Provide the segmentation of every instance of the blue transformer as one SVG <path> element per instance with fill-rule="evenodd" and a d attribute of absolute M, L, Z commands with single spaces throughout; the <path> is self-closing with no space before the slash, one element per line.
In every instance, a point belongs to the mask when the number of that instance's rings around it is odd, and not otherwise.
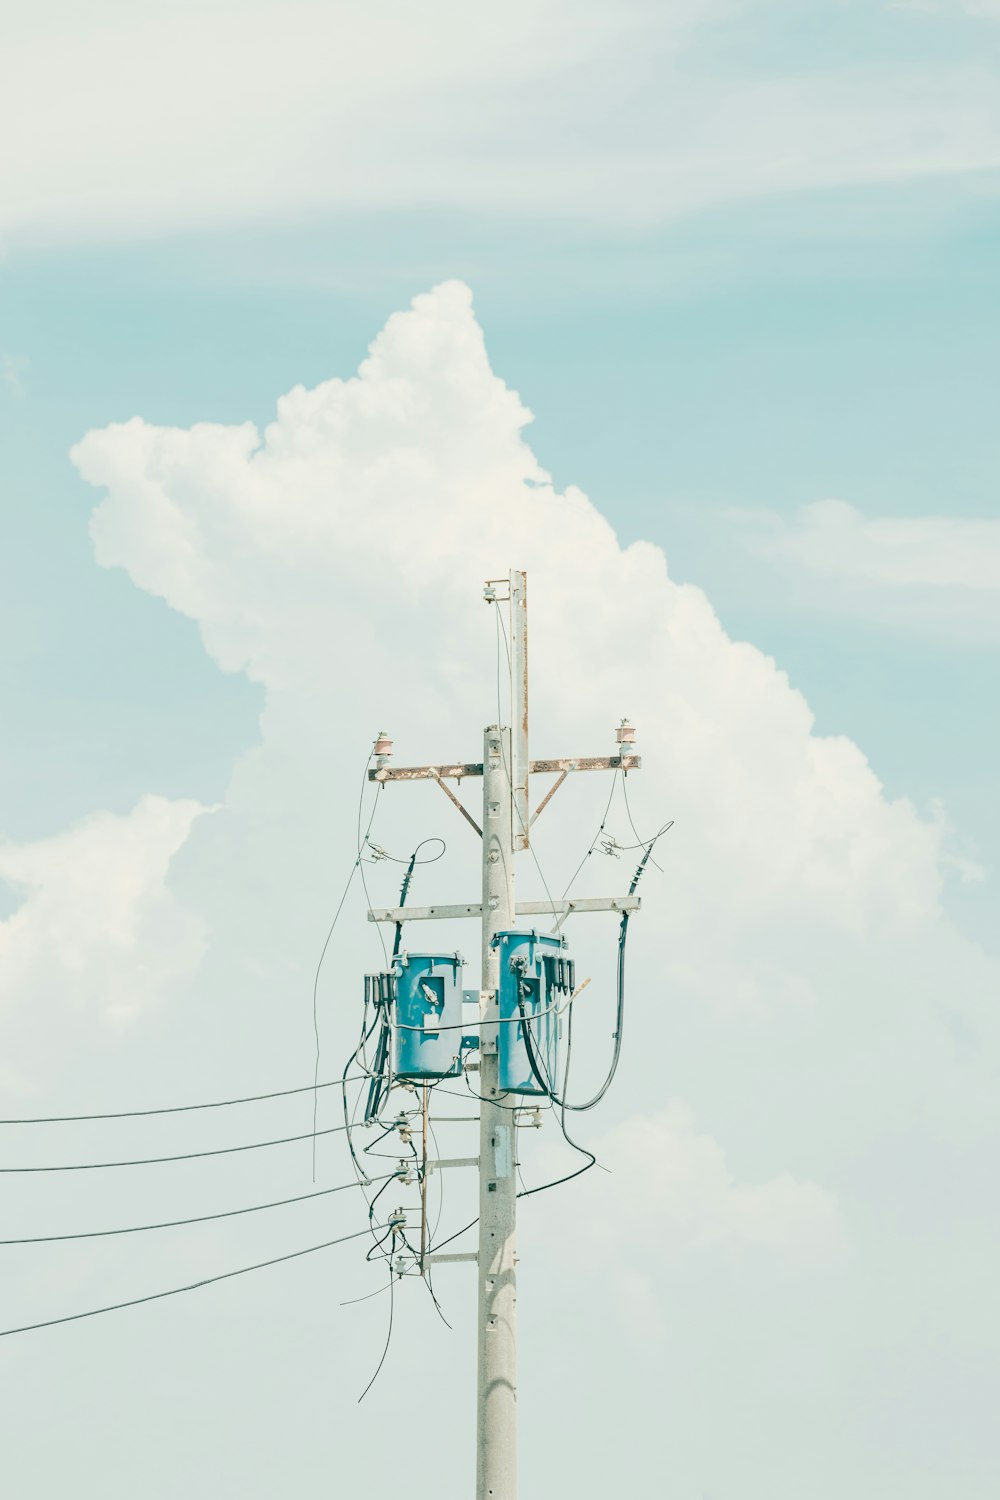
<path fill-rule="evenodd" d="M 542 1076 L 555 1090 L 558 1085 L 557 1073 L 559 1024 L 556 1009 L 561 994 L 568 994 L 572 988 L 572 963 L 560 956 L 564 947 L 563 938 L 531 932 L 509 931 L 497 934 L 495 941 L 500 950 L 499 1028 L 498 1035 L 499 1086 L 503 1091 L 521 1094 L 545 1094 L 546 1090 L 536 1077 L 532 1069 L 520 1017 L 519 996 L 530 1025 L 530 1039 L 535 1062 Z"/>
<path fill-rule="evenodd" d="M 402 954 L 393 958 L 394 1000 L 394 1071 L 397 1077 L 408 1079 L 432 1079 L 459 1075 L 461 1068 L 463 1005 L 463 962 L 458 954 Z"/>

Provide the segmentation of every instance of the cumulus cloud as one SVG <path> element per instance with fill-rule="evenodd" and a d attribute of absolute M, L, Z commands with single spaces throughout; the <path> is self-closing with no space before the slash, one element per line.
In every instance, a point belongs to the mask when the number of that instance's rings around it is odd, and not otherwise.
<path fill-rule="evenodd" d="M 941 915 L 941 885 L 954 871 L 946 816 L 886 796 L 860 749 L 846 738 L 817 736 L 808 705 L 775 662 L 749 644 L 729 640 L 701 590 L 671 581 L 662 552 L 642 541 L 626 548 L 580 490 L 556 491 L 523 437 L 531 413 L 492 371 L 467 287 L 449 282 L 389 319 L 356 376 L 287 393 L 271 426 L 158 428 L 138 419 L 90 433 L 73 452 L 81 473 L 105 494 L 91 522 L 97 555 L 198 622 L 208 651 L 225 670 L 246 672 L 267 690 L 262 745 L 238 766 L 228 802 L 261 848 L 247 902 L 267 905 L 267 928 L 297 932 L 305 907 L 290 906 L 282 872 L 289 850 L 314 850 L 317 810 L 352 841 L 344 794 L 372 733 L 387 717 L 406 761 L 478 755 L 476 724 L 496 716 L 496 689 L 487 666 L 495 647 L 476 582 L 517 561 L 531 578 L 534 747 L 537 754 L 599 749 L 623 711 L 638 721 L 647 765 L 631 794 L 635 815 L 647 823 L 675 815 L 665 885 L 655 896 L 669 916 L 669 941 L 641 953 L 644 979 L 683 997 L 681 1031 L 697 1035 L 707 1014 L 750 1028 L 781 1016 L 813 1040 L 794 1083 L 854 1087 L 883 1049 L 908 1058 L 897 1089 L 865 1093 L 875 1115 L 897 1114 L 937 1066 L 932 1038 L 939 980 L 958 962 L 967 976 L 958 1005 L 976 1012 L 975 1033 L 993 1024 L 980 1005 L 996 975 Z M 551 886 L 568 878 L 579 857 L 580 824 L 601 794 L 579 778 L 547 808 L 536 843 Z M 591 859 L 581 876 L 581 892 L 624 878 L 620 868 Z M 394 829 L 411 829 L 428 806 L 391 794 Z M 936 1092 L 937 1109 L 979 1098 L 951 1077 Z M 845 1045 L 852 1027 L 866 1030 L 866 1050 Z M 630 842 L 619 799 L 611 823 Z M 465 890 L 478 879 L 462 850 L 463 865 Z M 916 998 L 931 1031 L 912 1024 Z M 280 806 L 280 854 L 272 848 Z"/>
<path fill-rule="evenodd" d="M 98 811 L 56 835 L 26 843 L 0 842 L 0 877 L 20 899 L 13 913 L 0 926 L 0 1007 L 9 1012 L 56 994 L 77 1010 L 111 1020 L 125 1020 L 157 998 L 171 983 L 192 974 L 203 952 L 204 930 L 199 919 L 179 906 L 165 883 L 170 863 L 204 808 L 196 802 L 145 796 L 127 816 Z"/>
<path fill-rule="evenodd" d="M 655 1244 L 658 1273 L 681 1257 L 712 1247 L 737 1254 L 750 1249 L 765 1250 L 798 1265 L 824 1265 L 839 1256 L 848 1243 L 836 1195 L 814 1183 L 799 1179 L 787 1171 L 760 1182 L 737 1182 L 717 1139 L 696 1128 L 693 1111 L 677 1100 L 656 1113 L 634 1115 L 590 1143 L 605 1173 L 593 1171 L 575 1187 L 574 1227 L 587 1246 L 587 1272 L 606 1285 L 610 1279 L 624 1314 L 636 1332 L 648 1337 L 659 1319 L 655 1282 L 650 1273 L 649 1247 Z M 566 1215 L 551 1203 L 543 1223 L 546 1241 L 553 1250 L 565 1241 Z M 543 1178 L 558 1176 L 558 1158 L 550 1148 L 536 1169 Z"/>
<path fill-rule="evenodd" d="M 294 693 L 315 694 L 317 641 L 364 640 L 370 658 L 337 662 L 352 680 L 339 690 L 348 700 L 380 670 L 392 681 L 396 712 L 413 736 L 429 732 L 420 682 L 437 678 L 459 709 L 474 690 L 458 642 L 472 636 L 483 606 L 466 580 L 492 575 L 500 559 L 518 555 L 533 575 L 533 631 L 544 647 L 534 656 L 536 719 L 541 734 L 562 740 L 606 736 L 618 704 L 629 705 L 673 798 L 698 817 L 703 840 L 727 856 L 700 872 L 691 868 L 675 894 L 687 920 L 708 898 L 701 877 L 727 909 L 727 930 L 797 913 L 852 933 L 888 923 L 908 931 L 938 913 L 940 826 L 901 800 L 888 802 L 859 748 L 845 739 L 814 736 L 810 708 L 773 661 L 748 644 L 728 640 L 702 591 L 670 581 L 661 551 L 643 542 L 622 550 L 611 528 L 580 491 L 556 492 L 521 435 L 531 415 L 490 369 L 467 288 L 450 282 L 389 320 L 356 377 L 288 393 L 263 437 L 251 426 L 159 429 L 138 419 L 89 434 L 72 454 L 83 476 L 107 493 L 91 522 L 97 556 L 198 622 L 209 651 L 226 670 L 244 670 L 291 707 Z M 420 630 L 396 639 L 389 622 L 419 612 Z"/>
<path fill-rule="evenodd" d="M 743 512 L 732 515 L 735 523 L 753 550 L 825 585 L 824 600 L 844 608 L 891 617 L 942 630 L 961 630 L 994 638 L 1000 633 L 1000 520 L 937 515 L 914 517 L 871 517 L 841 499 L 824 499 L 804 505 L 790 520 L 771 512 Z"/>
<path fill-rule="evenodd" d="M 692 1494 L 707 1472 L 688 1435 L 719 1412 L 786 1452 L 786 1402 L 758 1392 L 761 1366 L 792 1369 L 798 1401 L 803 1347 L 837 1349 L 837 1370 L 866 1369 L 872 1338 L 893 1350 L 897 1315 L 959 1347 L 980 1336 L 965 1248 L 987 1242 L 992 1207 L 964 1163 L 986 1158 L 1000 1139 L 996 1085 L 998 964 L 947 921 L 940 891 L 953 872 L 946 816 L 886 795 L 858 745 L 816 733 L 808 703 L 770 657 L 727 636 L 701 590 L 672 581 L 662 552 L 643 541 L 627 547 L 579 489 L 556 489 L 524 439 L 531 413 L 492 370 L 467 287 L 448 282 L 389 319 L 356 376 L 288 392 L 269 426 L 161 428 L 139 419 L 87 434 L 73 452 L 80 473 L 102 493 L 91 523 L 97 556 L 193 620 L 220 669 L 248 673 L 265 691 L 260 743 L 238 761 L 220 814 L 202 821 L 170 880 L 180 902 L 206 924 L 209 943 L 185 1012 L 202 1057 L 260 1080 L 299 1079 L 312 1059 L 311 989 L 316 955 L 354 856 L 365 759 L 377 728 L 393 733 L 399 763 L 480 758 L 481 726 L 498 716 L 497 638 L 479 583 L 517 565 L 529 573 L 534 755 L 601 753 L 623 713 L 638 723 L 644 768 L 628 782 L 629 811 L 642 831 L 676 818 L 630 931 L 626 1036 L 621 1069 L 601 1114 L 574 1121 L 615 1169 L 523 1202 L 528 1244 L 551 1212 L 575 1235 L 575 1255 L 545 1252 L 568 1361 L 585 1360 L 589 1378 L 551 1396 L 568 1420 L 628 1425 L 667 1360 L 675 1359 L 676 1445 Z M 424 836 L 448 836 L 447 856 L 417 875 L 426 900 L 468 900 L 479 888 L 477 841 L 434 786 L 392 786 L 378 798 L 374 837 L 398 855 Z M 323 1067 L 337 1073 L 356 1037 L 359 975 L 384 961 L 358 890 L 338 927 L 319 990 Z M 613 1025 L 615 923 L 581 918 L 568 931 L 580 971 L 594 980 L 579 1003 L 571 1095 L 603 1077 Z M 535 826 L 535 852 L 551 889 L 560 891 L 588 846 L 608 800 L 608 781 L 581 775 L 568 780 Z M 593 1265 L 619 1267 L 618 1313 L 571 1344 L 580 1298 L 596 1303 Z M 848 1376 L 807 1409 L 826 1446 L 837 1448 L 853 1390 Z M 574 888 L 581 895 L 623 889 L 634 866 L 595 853 Z M 628 1435 L 634 1461 L 658 1474 L 661 1431 L 655 1414 Z M 621 1322 L 670 1325 L 670 1350 L 622 1345 Z M 398 866 L 364 867 L 373 903 L 398 897 Z M 427 1345 L 428 1377 L 457 1392 L 452 1353 Z M 420 931 L 419 942 L 469 949 L 475 940 L 459 926 Z M 634 842 L 619 783 L 606 819 L 622 845 Z M 939 1390 L 939 1364 L 922 1345 L 904 1355 Z M 545 1160 L 522 1130 L 522 1171 L 537 1182 Z M 790 1494 L 809 1487 L 815 1467 L 812 1435 Z M 543 895 L 532 860 L 520 860 L 519 893 Z M 670 1259 L 671 1277 L 657 1277 L 633 1247 Z M 900 1292 L 897 1274 L 917 1253 L 924 1274 Z M 951 1206 L 928 1212 L 928 1172 Z M 823 1500 L 845 1492 L 840 1473 L 824 1477 Z M 699 1360 L 708 1404 L 686 1378 Z M 181 1027 L 173 1043 L 187 1064 L 191 1036 Z M 722 1487 L 741 1486 L 738 1452 Z M 608 1493 L 592 1474 L 579 1492 Z"/>
<path fill-rule="evenodd" d="M 255 2 L 138 9 L 110 0 L 82 9 L 48 2 L 10 22 L 0 69 L 0 131 L 19 145 L 0 164 L 0 232 L 29 239 L 118 237 L 315 211 L 442 205 L 492 213 L 500 201 L 511 214 L 584 216 L 613 224 L 653 222 L 721 202 L 807 189 L 993 170 L 1000 164 L 1000 124 L 993 76 L 975 52 L 947 63 L 813 67 L 812 8 L 755 0 L 691 0 L 666 6 L 640 0 L 614 6 L 531 0 L 474 9 L 445 0 L 422 6 Z M 751 48 L 742 60 L 738 41 L 764 24 L 781 25 L 792 56 L 798 26 L 807 65 L 763 71 Z"/>
<path fill-rule="evenodd" d="M 893 588 L 919 586 L 1000 592 L 1000 520 L 934 516 L 910 518 L 868 517 L 851 505 L 833 498 L 804 505 L 790 524 L 771 517 L 767 548 L 812 570 L 853 583 Z"/>
<path fill-rule="evenodd" d="M 724 1150 L 711 1135 L 697 1131 L 691 1109 L 678 1101 L 657 1113 L 632 1117 L 595 1141 L 599 1161 L 612 1173 L 612 1182 L 590 1179 L 591 1243 L 614 1253 L 620 1242 L 621 1228 L 637 1244 L 644 1232 L 652 1235 L 665 1256 L 706 1246 L 767 1247 L 797 1258 L 825 1257 L 840 1247 L 843 1231 L 836 1200 L 829 1191 L 785 1172 L 760 1183 L 737 1183 L 728 1165 Z"/>

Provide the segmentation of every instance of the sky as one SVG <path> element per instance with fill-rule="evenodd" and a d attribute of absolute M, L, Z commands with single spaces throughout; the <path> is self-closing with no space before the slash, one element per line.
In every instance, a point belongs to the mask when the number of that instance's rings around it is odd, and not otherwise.
<path fill-rule="evenodd" d="M 482 727 L 497 717 L 497 639 L 481 582 L 516 566 L 529 573 L 533 755 L 608 754 L 621 716 L 635 721 L 644 768 L 614 790 L 606 825 L 622 845 L 672 819 L 630 933 L 626 1044 L 613 1091 L 576 1129 L 605 1168 L 523 1202 L 519 1230 L 521 1493 L 604 1496 L 622 1487 L 675 1500 L 987 1500 L 996 1487 L 998 1031 L 997 655 L 999 646 L 1000 7 L 989 0 L 692 0 L 482 5 L 95 4 L 0 8 L 0 664 L 0 1113 L 6 1118 L 136 1110 L 299 1087 L 313 1078 L 315 963 L 356 857 L 359 814 L 394 857 L 439 836 L 447 853 L 418 875 L 414 900 L 475 900 L 479 856 L 469 829 L 433 787 L 396 787 L 358 805 L 373 735 L 387 727 L 400 764 L 481 757 Z M 442 1266 L 434 1284 L 448 1329 L 417 1282 L 399 1283 L 385 1367 L 359 1406 L 386 1340 L 389 1297 L 361 1239 L 175 1298 L 5 1339 L 4 1471 L 20 1496 L 278 1495 L 401 1479 L 415 1499 L 468 1494 L 474 1454 L 474 1281 L 469 1266 Z M 310 1142 L 202 1160 L 103 1171 L 13 1173 L 11 1167 L 178 1155 L 309 1132 L 313 1102 L 305 1095 L 216 1112 L 3 1128 L 3 1240 L 191 1218 L 313 1192 Z M 151 1294 L 366 1229 L 357 1188 L 276 1211 L 105 1239 L 4 1246 L 0 1330 Z M 363 974 L 384 962 L 366 907 L 396 901 L 400 868 L 381 859 L 351 884 L 317 986 L 321 1077 L 337 1077 L 355 1044 Z M 516 878 L 528 899 L 566 885 L 600 825 L 611 787 L 579 775 L 550 804 Z M 589 989 L 573 1052 L 580 1088 L 600 1079 L 611 1041 L 616 923 L 582 915 L 568 935 Z M 521 1137 L 528 1186 L 570 1170 L 572 1155 L 552 1119 Z M 624 889 L 633 866 L 597 851 L 577 877 L 578 895 Z M 343 1135 L 320 1139 L 316 1188 L 352 1182 Z M 457 1169 L 444 1183 L 440 1234 L 466 1223 L 472 1185 Z M 475 1126 L 439 1119 L 441 1155 L 470 1155 Z M 457 923 L 432 940 L 474 956 L 477 939 Z M 321 1094 L 320 1128 L 338 1124 L 338 1099 Z"/>

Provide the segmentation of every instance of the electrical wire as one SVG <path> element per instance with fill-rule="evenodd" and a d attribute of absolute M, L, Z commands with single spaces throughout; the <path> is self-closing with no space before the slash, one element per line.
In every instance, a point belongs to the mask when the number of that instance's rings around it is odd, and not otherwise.
<path fill-rule="evenodd" d="M 607 852 L 612 853 L 617 857 L 620 853 L 632 852 L 638 849 L 647 849 L 675 825 L 672 819 L 665 824 L 648 840 L 642 840 L 632 845 L 621 845 L 613 835 L 608 835 L 604 843 L 609 847 Z M 656 861 L 651 859 L 651 863 L 662 872 L 662 868 Z"/>
<path fill-rule="evenodd" d="M 431 836 L 421 841 L 417 848 L 417 853 L 426 843 L 438 843 L 442 846 L 440 852 L 432 857 L 420 860 L 411 857 L 413 864 L 420 866 L 435 863 L 443 857 L 447 848 L 446 841 L 438 836 Z M 370 839 L 366 838 L 365 842 L 374 853 L 374 858 L 367 862 L 374 863 L 385 860 L 399 864 L 409 864 L 410 860 L 393 856 L 380 846 L 373 843 Z"/>
<path fill-rule="evenodd" d="M 310 1132 L 289 1137 L 197 1152 L 141 1159 L 86 1163 L 12 1167 L 0 1167 L 0 1172 L 5 1174 L 87 1170 L 139 1166 L 204 1158 L 255 1150 L 307 1140 L 313 1137 L 343 1132 L 344 1126 L 328 1127 L 318 1132 Z"/>
<path fill-rule="evenodd" d="M 0 1330 L 0 1338 L 77 1321 L 136 1306 L 191 1291 L 261 1269 L 293 1260 L 368 1235 L 368 1228 L 360 1231 L 213 1276 L 191 1283 L 109 1305 L 13 1328 Z"/>
<path fill-rule="evenodd" d="M 366 759 L 358 805 L 358 839 L 355 859 L 323 944 L 317 963 L 312 990 L 312 1009 L 315 1049 L 314 1083 L 318 1088 L 321 1046 L 318 1013 L 318 986 L 321 968 L 356 872 L 360 869 L 364 845 L 360 828 L 368 769 L 374 756 L 374 744 Z M 315 1181 L 316 1163 L 315 1136 L 317 1123 L 318 1097 L 314 1087 L 313 1113 L 312 1180 Z M 384 783 L 379 782 L 364 839 L 370 834 Z"/>
<path fill-rule="evenodd" d="M 358 1160 L 353 1141 L 353 1123 L 348 1115 L 346 1078 L 350 1068 L 378 1023 L 379 1016 L 377 1010 L 369 1028 L 365 1032 L 363 1019 L 361 1039 L 345 1066 L 342 1094 L 344 1121 L 343 1131 L 347 1133 L 348 1147 L 358 1180 L 358 1185 L 362 1186 L 367 1177 Z"/>
<path fill-rule="evenodd" d="M 385 1345 L 382 1355 L 374 1372 L 358 1399 L 358 1405 L 362 1401 L 376 1380 L 385 1362 L 390 1346 L 393 1328 L 394 1300 L 394 1278 L 392 1264 L 392 1256 L 395 1246 L 395 1233 L 392 1247 L 389 1254 L 389 1286 L 390 1298 L 389 1321 Z"/>
<path fill-rule="evenodd" d="M 578 1151 L 591 1158 L 586 1164 L 573 1172 L 549 1181 L 536 1187 L 519 1191 L 516 1195 L 518 1199 L 534 1195 L 569 1181 L 582 1174 L 596 1164 L 596 1157 L 590 1152 L 574 1143 L 567 1137 L 568 1142 Z M 480 1223 L 478 1216 L 443 1240 L 429 1246 L 428 1254 L 435 1253 L 456 1240 Z"/>
<path fill-rule="evenodd" d="M 252 1096 L 248 1096 L 176 1106 L 137 1110 L 42 1117 L 15 1117 L 0 1119 L 0 1125 L 16 1125 L 82 1122 L 137 1118 L 172 1114 L 235 1106 L 288 1097 L 341 1085 L 342 1079 L 335 1079 L 321 1083 Z"/>
<path fill-rule="evenodd" d="M 622 1046 L 625 1005 L 625 955 L 630 912 L 622 912 L 618 949 L 616 1022 L 613 1038 L 614 1043 L 611 1063 L 604 1081 L 594 1095 L 583 1103 L 573 1104 L 566 1101 L 564 1088 L 562 1098 L 558 1097 L 551 1083 L 543 1077 L 538 1065 L 531 1033 L 531 1023 L 525 1009 L 522 995 L 518 994 L 518 1006 L 529 1064 L 539 1085 L 552 1101 L 564 1111 L 584 1112 L 592 1108 L 603 1099 L 615 1076 L 619 1064 Z M 652 853 L 655 840 L 647 846 L 630 884 L 629 895 L 634 893 Z M 567 1036 L 567 1068 L 571 1052 L 572 1010 L 571 1008 Z"/>
<path fill-rule="evenodd" d="M 342 1301 L 337 1305 L 344 1307 L 357 1304 L 383 1294 L 391 1288 L 387 1285 L 383 1285 L 373 1291 L 358 1297 Z"/>
<path fill-rule="evenodd" d="M 608 800 L 599 826 L 590 845 L 569 880 L 562 894 L 561 900 L 565 901 L 570 890 L 587 860 L 592 856 L 605 827 L 612 803 L 620 769 L 616 768 L 613 778 Z"/>
<path fill-rule="evenodd" d="M 424 1279 L 438 1315 L 447 1327 L 452 1331 L 452 1326 L 446 1317 L 434 1290 L 433 1283 L 432 1266 L 424 1261 Z M 428 1246 L 437 1233 L 443 1214 L 445 1197 L 443 1172 L 439 1170 L 439 1197 L 437 1214 L 433 1229 L 428 1231 Z M 428 1123 L 429 1133 L 436 1157 L 440 1157 L 440 1148 L 429 1116 Z"/>
<path fill-rule="evenodd" d="M 0 1239 L 0 1246 L 61 1242 L 115 1236 L 190 1225 L 245 1215 L 307 1201 L 351 1189 L 357 1184 L 353 1182 L 282 1200 L 211 1214 L 203 1215 L 177 1220 L 105 1230 L 5 1239 Z"/>
<path fill-rule="evenodd" d="M 634 835 L 638 843 L 631 848 L 641 847 L 645 848 L 648 843 L 653 842 L 672 825 L 672 820 L 654 836 L 653 841 L 643 840 L 640 836 L 633 820 L 628 800 L 627 789 L 627 772 L 622 779 L 623 798 L 628 819 Z M 663 873 L 662 867 L 655 860 L 651 861 L 655 867 Z"/>

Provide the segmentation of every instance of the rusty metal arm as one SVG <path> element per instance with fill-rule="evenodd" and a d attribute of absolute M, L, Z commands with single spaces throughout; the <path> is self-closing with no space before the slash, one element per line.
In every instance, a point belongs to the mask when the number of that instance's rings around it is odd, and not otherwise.
<path fill-rule="evenodd" d="M 368 771 L 368 780 L 382 782 L 427 779 L 455 779 L 461 781 L 464 777 L 483 776 L 483 763 L 449 763 L 431 766 L 373 768 Z M 530 769 L 533 774 L 602 770 L 637 770 L 641 768 L 641 757 L 637 755 L 568 758 L 530 761 Z"/>
<path fill-rule="evenodd" d="M 564 770 L 542 799 L 535 811 L 530 817 L 529 827 L 533 825 L 555 793 L 567 778 L 569 774 L 569 770 Z"/>
<path fill-rule="evenodd" d="M 532 773 L 589 771 L 596 770 L 637 770 L 641 768 L 641 757 L 637 755 L 624 755 L 620 756 L 567 758 L 546 760 L 532 760 L 531 765 Z"/>
<path fill-rule="evenodd" d="M 433 778 L 447 797 L 454 805 L 477 834 L 482 838 L 482 830 L 479 825 L 461 802 L 445 783 L 441 776 L 432 771 Z"/>
<path fill-rule="evenodd" d="M 386 767 L 369 769 L 368 780 L 381 782 L 432 779 L 440 780 L 444 778 L 461 780 L 465 776 L 483 776 L 483 763 L 451 763 L 431 766 L 405 767 Z"/>
<path fill-rule="evenodd" d="M 641 904 L 639 895 L 633 893 L 611 897 L 575 898 L 551 901 L 547 900 L 516 902 L 515 916 L 552 916 L 563 920 L 572 914 L 611 911 L 619 913 L 638 911 Z M 481 903 L 469 903 L 416 907 L 373 908 L 368 914 L 368 921 L 394 924 L 401 921 L 446 920 L 481 917 L 483 910 Z"/>

